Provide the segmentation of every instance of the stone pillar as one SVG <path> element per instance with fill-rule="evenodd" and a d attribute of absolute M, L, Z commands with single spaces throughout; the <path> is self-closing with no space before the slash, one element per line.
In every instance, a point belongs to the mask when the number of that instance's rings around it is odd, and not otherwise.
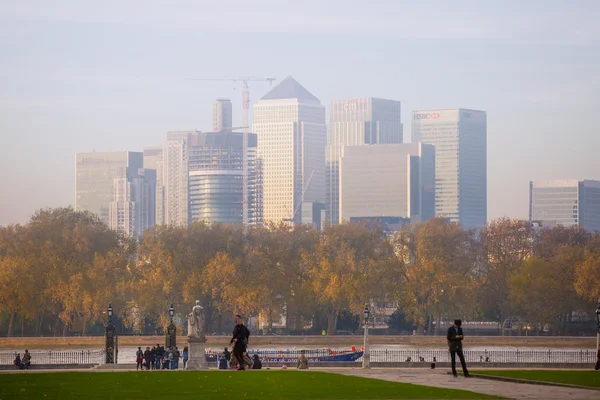
<path fill-rule="evenodd" d="M 189 357 L 186 369 L 189 370 L 205 370 L 209 368 L 209 366 L 205 358 L 206 338 L 200 338 L 188 337 L 188 345 Z"/>

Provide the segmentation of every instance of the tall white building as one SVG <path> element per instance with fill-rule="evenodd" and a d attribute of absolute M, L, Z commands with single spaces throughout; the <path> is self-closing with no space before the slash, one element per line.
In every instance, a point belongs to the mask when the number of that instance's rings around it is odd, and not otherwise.
<path fill-rule="evenodd" d="M 339 203 L 340 199 L 339 186 L 339 163 L 343 147 L 371 144 L 397 144 L 403 142 L 403 129 L 401 121 L 401 102 L 376 98 L 356 98 L 354 99 L 337 99 L 331 101 L 330 112 L 330 120 L 328 132 L 326 157 L 327 167 L 326 172 L 327 220 L 334 225 L 340 221 Z"/>
<path fill-rule="evenodd" d="M 139 237 L 148 229 L 155 225 L 156 171 L 152 169 L 139 169 L 135 176 L 128 176 L 126 169 L 122 169 L 121 177 L 114 179 L 113 186 L 113 201 L 109 203 L 109 227 L 128 236 L 132 236 Z"/>
<path fill-rule="evenodd" d="M 189 211 L 189 148 L 196 143 L 201 132 L 194 131 L 167 132 L 167 138 L 163 146 L 163 178 L 162 178 L 164 190 L 164 223 L 168 225 L 181 226 L 187 226 L 190 218 Z"/>
<path fill-rule="evenodd" d="M 459 222 L 464 228 L 480 228 L 486 225 L 487 219 L 487 117 L 485 112 L 466 109 L 441 109 L 439 110 L 429 110 L 413 111 L 412 118 L 412 141 L 431 144 L 435 147 L 436 163 L 436 216 L 445 217 L 454 222 Z"/>
<path fill-rule="evenodd" d="M 254 107 L 254 118 L 253 131 L 258 138 L 257 154 L 261 161 L 263 218 L 265 222 L 270 221 L 307 222 L 307 214 L 315 210 L 325 202 L 325 158 L 326 136 L 325 108 L 318 99 L 291 77 L 288 77 L 263 97 Z M 310 220 L 316 224 L 320 223 L 311 216 Z M 317 211 L 312 215 L 321 215 Z"/>
<path fill-rule="evenodd" d="M 591 232 L 595 231 L 600 232 L 600 180 L 552 180 L 530 182 L 530 194 L 529 213 L 532 224 L 541 224 L 546 226 L 554 224 L 566 226 L 580 226 Z"/>

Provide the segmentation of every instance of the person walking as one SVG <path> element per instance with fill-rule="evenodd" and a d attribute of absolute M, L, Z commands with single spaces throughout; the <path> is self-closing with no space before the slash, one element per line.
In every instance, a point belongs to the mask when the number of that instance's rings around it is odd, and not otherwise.
<path fill-rule="evenodd" d="M 459 357 L 461 364 L 464 376 L 469 378 L 469 372 L 468 372 L 465 360 L 463 353 L 463 348 L 462 341 L 464 337 L 462 327 L 461 329 L 462 321 L 459 319 L 454 321 L 454 324 L 448 330 L 447 334 L 447 338 L 450 354 L 451 352 L 451 363 L 452 373 L 454 377 L 457 377 L 456 366 L 456 354 Z"/>
<path fill-rule="evenodd" d="M 143 370 L 143 358 L 144 354 L 140 347 L 138 347 L 138 349 L 136 352 L 136 370 Z"/>
<path fill-rule="evenodd" d="M 595 365 L 595 370 L 600 370 L 600 348 L 597 353 L 597 361 Z"/>
<path fill-rule="evenodd" d="M 244 355 L 250 334 L 248 328 L 244 326 L 243 321 L 240 315 L 235 315 L 235 322 L 236 324 L 233 330 L 232 338 L 230 341 L 230 345 L 233 344 L 233 356 L 236 360 L 238 365 L 237 368 L 238 371 L 244 371 L 245 362 Z"/>
<path fill-rule="evenodd" d="M 189 358 L 189 351 L 187 346 L 185 346 L 182 353 L 183 367 L 184 371 L 186 368 L 187 362 Z"/>

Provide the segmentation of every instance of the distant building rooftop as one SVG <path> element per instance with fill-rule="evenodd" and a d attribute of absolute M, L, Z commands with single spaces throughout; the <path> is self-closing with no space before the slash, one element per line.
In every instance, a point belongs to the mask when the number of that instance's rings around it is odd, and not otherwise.
<path fill-rule="evenodd" d="M 292 77 L 287 77 L 274 88 L 261 98 L 261 100 L 269 100 L 294 99 L 303 100 L 303 101 L 320 103 L 319 99 L 312 94 Z"/>

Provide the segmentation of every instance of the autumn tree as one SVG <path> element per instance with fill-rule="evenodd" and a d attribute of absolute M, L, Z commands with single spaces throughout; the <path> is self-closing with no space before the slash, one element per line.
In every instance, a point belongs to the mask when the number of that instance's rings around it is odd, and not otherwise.
<path fill-rule="evenodd" d="M 399 266 L 402 290 L 397 293 L 399 304 L 404 313 L 417 324 L 419 335 L 424 333 L 426 320 L 441 321 L 442 314 L 469 315 L 472 308 L 472 295 L 474 287 L 474 272 L 476 264 L 476 247 L 472 232 L 461 229 L 459 225 L 440 218 L 435 218 L 421 224 L 408 225 L 394 235 L 391 240 L 395 250 L 396 261 Z M 431 332 L 431 322 L 428 331 Z"/>
<path fill-rule="evenodd" d="M 509 279 L 512 274 L 518 272 L 523 265 L 524 261 L 531 257 L 533 245 L 533 235 L 529 221 L 514 220 L 507 218 L 501 218 L 491 222 L 482 230 L 480 240 L 483 257 L 479 274 L 479 286 L 478 297 L 487 317 L 503 321 L 512 313 L 512 303 L 510 298 Z"/>

